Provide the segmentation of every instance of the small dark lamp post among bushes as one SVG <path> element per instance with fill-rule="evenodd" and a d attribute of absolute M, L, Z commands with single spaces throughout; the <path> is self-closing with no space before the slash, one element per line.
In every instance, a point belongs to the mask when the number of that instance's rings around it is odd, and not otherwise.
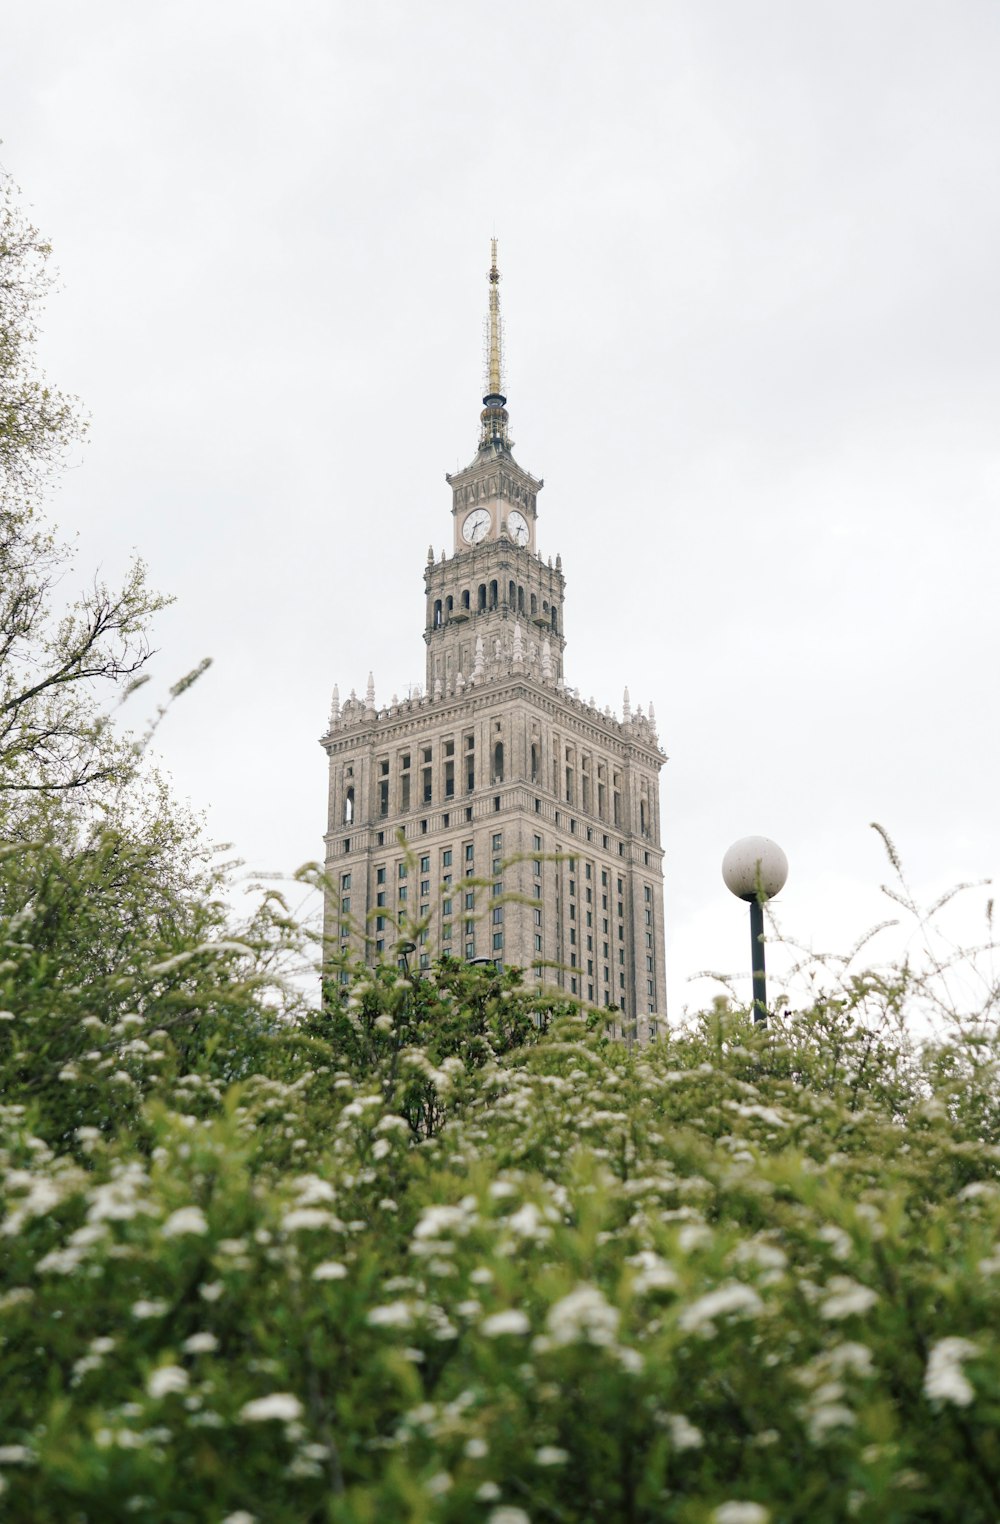
<path fill-rule="evenodd" d="M 726 885 L 734 895 L 750 903 L 752 985 L 752 1000 L 755 1024 L 766 1022 L 767 1014 L 763 911 L 763 903 L 778 894 L 788 878 L 788 863 L 785 853 L 776 843 L 765 837 L 754 836 L 740 839 L 727 850 L 722 863 L 722 875 Z"/>

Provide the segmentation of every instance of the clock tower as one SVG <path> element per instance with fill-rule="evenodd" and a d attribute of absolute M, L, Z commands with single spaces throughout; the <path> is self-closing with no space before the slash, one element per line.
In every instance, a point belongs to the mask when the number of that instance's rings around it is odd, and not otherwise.
<path fill-rule="evenodd" d="M 324 745 L 330 761 L 326 860 L 329 888 L 325 925 L 329 956 L 350 953 L 374 961 L 391 956 L 398 942 L 413 943 L 422 967 L 436 954 L 519 965 L 542 987 L 552 986 L 609 1010 L 609 1021 L 624 1034 L 653 1035 L 665 1012 L 662 850 L 660 843 L 659 774 L 665 759 L 656 734 L 653 709 L 632 711 L 626 688 L 621 718 L 584 700 L 564 679 L 564 579 L 560 555 L 544 557 L 538 547 L 538 495 L 544 485 L 513 459 L 505 392 L 496 239 L 492 240 L 486 380 L 477 452 L 468 466 L 446 478 L 452 497 L 452 553 L 428 554 L 425 572 L 426 690 L 377 706 L 370 674 L 364 704 L 354 694 L 342 705 L 336 688 Z"/>

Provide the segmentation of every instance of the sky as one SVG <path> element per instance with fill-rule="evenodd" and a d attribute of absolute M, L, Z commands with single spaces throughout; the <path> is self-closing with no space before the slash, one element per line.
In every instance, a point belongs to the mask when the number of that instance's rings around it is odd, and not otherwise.
<path fill-rule="evenodd" d="M 509 0 L 408 0 L 37 1 L 8 14 L 0 63 L 0 158 L 53 247 L 60 285 L 46 307 L 40 350 L 49 378 L 84 401 L 91 430 L 50 502 L 54 520 L 76 540 L 79 576 L 118 576 L 136 552 L 175 603 L 156 623 L 155 685 L 135 698 L 137 725 L 173 681 L 210 655 L 212 670 L 174 706 L 157 739 L 177 794 L 205 812 L 212 838 L 234 842 L 248 873 L 288 873 L 321 854 L 326 810 L 323 734 L 333 684 L 362 691 L 371 669 L 380 700 L 424 680 L 423 565 L 452 532 L 446 472 L 468 463 L 477 445 L 490 236 L 498 236 L 509 411 L 517 461 L 543 479 L 538 545 L 566 571 L 566 680 L 601 706 L 654 702 L 662 744 L 668 1003 L 672 1017 L 712 995 L 705 968 L 743 975 L 749 960 L 747 913 L 721 883 L 721 856 L 736 838 L 763 833 L 784 847 L 791 873 L 776 907 L 785 936 L 807 949 L 841 950 L 893 908 L 879 892 L 889 870 L 873 819 L 891 832 L 919 900 L 995 872 L 1000 854 L 997 693 L 1000 460 L 1000 9 L 990 0 Z M 977 936 L 987 889 L 960 899 L 952 935 Z M 877 945 L 909 950 L 906 926 Z"/>

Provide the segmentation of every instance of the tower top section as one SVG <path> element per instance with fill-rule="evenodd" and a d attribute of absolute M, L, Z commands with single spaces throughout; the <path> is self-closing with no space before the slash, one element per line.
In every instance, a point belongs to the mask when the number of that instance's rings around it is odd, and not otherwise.
<path fill-rule="evenodd" d="M 506 397 L 503 393 L 503 338 L 499 294 L 500 276 L 497 263 L 497 238 L 491 239 L 491 265 L 489 273 L 489 308 L 487 321 L 484 407 L 481 415 L 480 450 L 495 453 L 509 453 L 508 415 L 506 409 Z"/>

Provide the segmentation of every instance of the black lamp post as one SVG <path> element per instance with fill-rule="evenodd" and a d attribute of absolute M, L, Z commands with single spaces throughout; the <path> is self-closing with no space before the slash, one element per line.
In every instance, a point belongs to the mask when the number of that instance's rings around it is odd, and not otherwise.
<path fill-rule="evenodd" d="M 742 839 L 733 844 L 726 853 L 721 867 L 725 883 L 734 895 L 750 903 L 752 988 L 752 1003 L 755 1023 L 766 1023 L 767 1010 L 763 904 L 778 894 L 787 880 L 788 864 L 784 851 L 768 838 L 757 836 Z"/>

